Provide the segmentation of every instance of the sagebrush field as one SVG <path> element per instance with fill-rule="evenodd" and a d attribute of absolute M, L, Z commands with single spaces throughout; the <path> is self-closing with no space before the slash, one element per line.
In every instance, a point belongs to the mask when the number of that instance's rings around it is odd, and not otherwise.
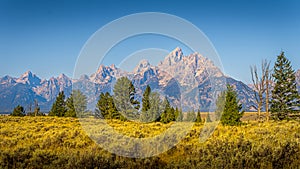
<path fill-rule="evenodd" d="M 295 121 L 267 122 L 261 123 L 253 121 L 239 126 L 225 126 L 219 125 L 210 138 L 204 143 L 199 143 L 199 134 L 204 124 L 195 124 L 189 134 L 174 147 L 166 152 L 154 157 L 142 159 L 127 158 L 114 155 L 104 150 L 96 144 L 87 136 L 77 118 L 37 117 L 22 117 L 0 116 L 0 168 L 299 168 L 300 164 L 300 127 L 299 122 Z M 168 124 L 157 123 L 141 124 L 130 122 L 124 122 L 116 120 L 107 121 L 116 130 L 126 135 L 133 137 L 150 137 L 156 135 L 170 127 L 172 123 Z"/>

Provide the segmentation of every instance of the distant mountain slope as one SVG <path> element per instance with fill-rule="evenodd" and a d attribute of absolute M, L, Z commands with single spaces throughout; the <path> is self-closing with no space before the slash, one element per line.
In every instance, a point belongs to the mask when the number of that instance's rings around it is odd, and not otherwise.
<path fill-rule="evenodd" d="M 137 97 L 141 99 L 142 94 L 147 85 L 150 85 L 153 91 L 156 91 L 168 97 L 173 105 L 177 106 L 183 105 L 183 109 L 189 109 L 191 108 L 198 109 L 200 105 L 201 111 L 208 111 L 214 101 L 212 99 L 214 85 L 225 81 L 234 86 L 245 109 L 248 109 L 254 102 L 254 95 L 252 90 L 245 84 L 230 77 L 225 76 L 220 70 L 212 61 L 204 57 L 198 53 L 194 53 L 184 57 L 181 48 L 177 48 L 156 66 L 151 65 L 147 60 L 142 60 L 136 67 L 133 72 L 127 72 L 120 69 L 114 65 L 108 66 L 101 65 L 95 73 L 89 76 L 83 75 L 78 79 L 72 79 L 63 74 L 57 77 L 53 77 L 48 80 L 41 79 L 29 71 L 25 73 L 18 78 L 7 76 L 0 78 L 0 111 L 11 111 L 16 105 L 20 104 L 24 106 L 28 109 L 29 105 L 33 103 L 36 98 L 44 112 L 49 110 L 59 91 L 65 91 L 67 97 L 73 88 L 80 89 L 88 96 L 89 107 L 92 111 L 101 92 L 112 92 L 112 87 L 117 78 L 124 76 L 129 77 L 133 82 L 137 92 Z"/>
<path fill-rule="evenodd" d="M 300 92 L 300 68 L 296 73 L 296 80 L 299 94 Z"/>
<path fill-rule="evenodd" d="M 28 71 L 22 75 L 18 78 L 14 78 L 9 76 L 6 76 L 0 79 L 0 101 L 1 99 L 0 108 L 0 112 L 6 112 L 10 111 L 17 105 L 22 105 L 28 110 L 30 109 L 30 105 L 33 107 L 34 100 L 37 100 L 40 106 L 42 111 L 48 111 L 50 108 L 58 93 L 63 90 L 69 95 L 71 91 L 72 85 L 71 79 L 64 75 L 63 74 L 56 78 L 53 77 L 48 80 L 42 80 L 35 75 Z"/>

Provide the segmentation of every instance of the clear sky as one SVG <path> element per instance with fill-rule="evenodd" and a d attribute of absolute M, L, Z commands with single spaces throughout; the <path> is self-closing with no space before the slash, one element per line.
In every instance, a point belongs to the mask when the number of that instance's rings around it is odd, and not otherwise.
<path fill-rule="evenodd" d="M 42 78 L 47 78 L 64 73 L 71 77 L 78 54 L 85 43 L 92 34 L 107 23 L 126 15 L 141 12 L 160 12 L 172 14 L 190 21 L 205 33 L 217 50 L 223 65 L 225 73 L 239 80 L 249 83 L 250 79 L 249 65 L 259 64 L 263 58 L 274 62 L 278 54 L 283 50 L 292 62 L 294 69 L 300 69 L 300 1 L 277 0 L 220 0 L 200 1 L 153 0 L 149 1 L 141 0 L 136 1 L 122 0 L 97 1 L 61 0 L 0 0 L 0 76 L 9 75 L 17 77 L 29 69 Z M 172 51 L 176 44 L 168 44 L 162 47 Z M 157 45 L 151 46 L 152 42 L 149 47 L 160 47 Z M 184 54 L 190 54 L 186 50 Z"/>

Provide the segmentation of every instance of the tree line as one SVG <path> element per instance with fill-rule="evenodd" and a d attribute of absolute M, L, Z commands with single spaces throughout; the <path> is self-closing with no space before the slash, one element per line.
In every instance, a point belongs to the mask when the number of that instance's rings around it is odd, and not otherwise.
<path fill-rule="evenodd" d="M 137 120 L 143 122 L 157 122 L 168 123 L 172 121 L 191 121 L 202 122 L 200 111 L 200 109 L 197 114 L 193 111 L 195 110 L 186 113 L 186 117 L 185 118 L 181 109 L 172 107 L 169 101 L 166 96 L 162 101 L 159 93 L 151 91 L 151 88 L 148 84 L 143 93 L 142 102 L 142 107 L 140 107 L 140 102 L 135 98 L 136 94 L 135 88 L 131 81 L 126 77 L 122 77 L 117 80 L 113 90 L 114 95 L 112 96 L 109 92 L 101 93 L 99 99 L 97 103 L 97 108 L 95 112 L 95 117 L 100 118 L 110 119 L 129 120 Z"/>
<path fill-rule="evenodd" d="M 151 91 L 151 88 L 148 84 L 143 94 L 142 103 L 142 107 L 140 107 L 140 102 L 135 97 L 136 95 L 135 88 L 130 80 L 126 77 L 122 77 L 116 81 L 114 88 L 114 96 L 107 92 L 100 94 L 96 107 L 96 109 L 94 113 L 87 111 L 87 97 L 79 90 L 73 90 L 70 96 L 66 98 L 64 91 L 60 91 L 54 102 L 48 116 L 69 117 L 83 117 L 94 116 L 95 118 L 110 119 L 118 119 L 123 121 L 128 120 L 137 120 L 143 122 L 157 122 L 168 123 L 174 121 L 189 121 L 202 122 L 200 111 L 199 109 L 196 114 L 194 110 L 187 112 L 185 118 L 181 109 L 172 107 L 166 96 L 162 101 L 159 93 Z M 25 110 L 22 106 L 18 105 L 13 111 L 12 116 L 26 116 Z M 36 116 L 45 114 L 37 113 L 27 113 L 27 115 L 31 115 L 35 114 Z M 36 105 L 35 111 L 39 112 L 40 108 Z"/>

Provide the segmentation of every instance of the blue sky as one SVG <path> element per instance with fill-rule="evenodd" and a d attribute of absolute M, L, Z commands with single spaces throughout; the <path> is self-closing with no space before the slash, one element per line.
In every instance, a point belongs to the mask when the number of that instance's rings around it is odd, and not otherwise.
<path fill-rule="evenodd" d="M 249 65 L 259 64 L 263 58 L 274 62 L 278 54 L 283 50 L 292 62 L 294 69 L 300 69 L 300 1 L 274 0 L 245 0 L 195 1 L 154 0 L 150 1 L 118 1 L 114 0 L 106 1 L 50 0 L 28 0 L 24 1 L 10 0 L 0 0 L 0 76 L 9 75 L 17 77 L 29 69 L 44 79 L 64 73 L 71 77 L 77 57 L 82 47 L 91 35 L 104 25 L 123 16 L 140 12 L 160 12 L 172 14 L 190 21 L 206 34 L 215 47 L 219 54 L 225 73 L 239 80 L 249 83 L 250 79 Z M 150 37 L 148 45 L 155 48 L 160 47 L 170 51 L 176 47 L 176 43 L 163 44 L 152 42 Z M 115 61 L 111 57 L 107 63 Z M 184 50 L 185 54 L 189 54 L 189 50 Z"/>

